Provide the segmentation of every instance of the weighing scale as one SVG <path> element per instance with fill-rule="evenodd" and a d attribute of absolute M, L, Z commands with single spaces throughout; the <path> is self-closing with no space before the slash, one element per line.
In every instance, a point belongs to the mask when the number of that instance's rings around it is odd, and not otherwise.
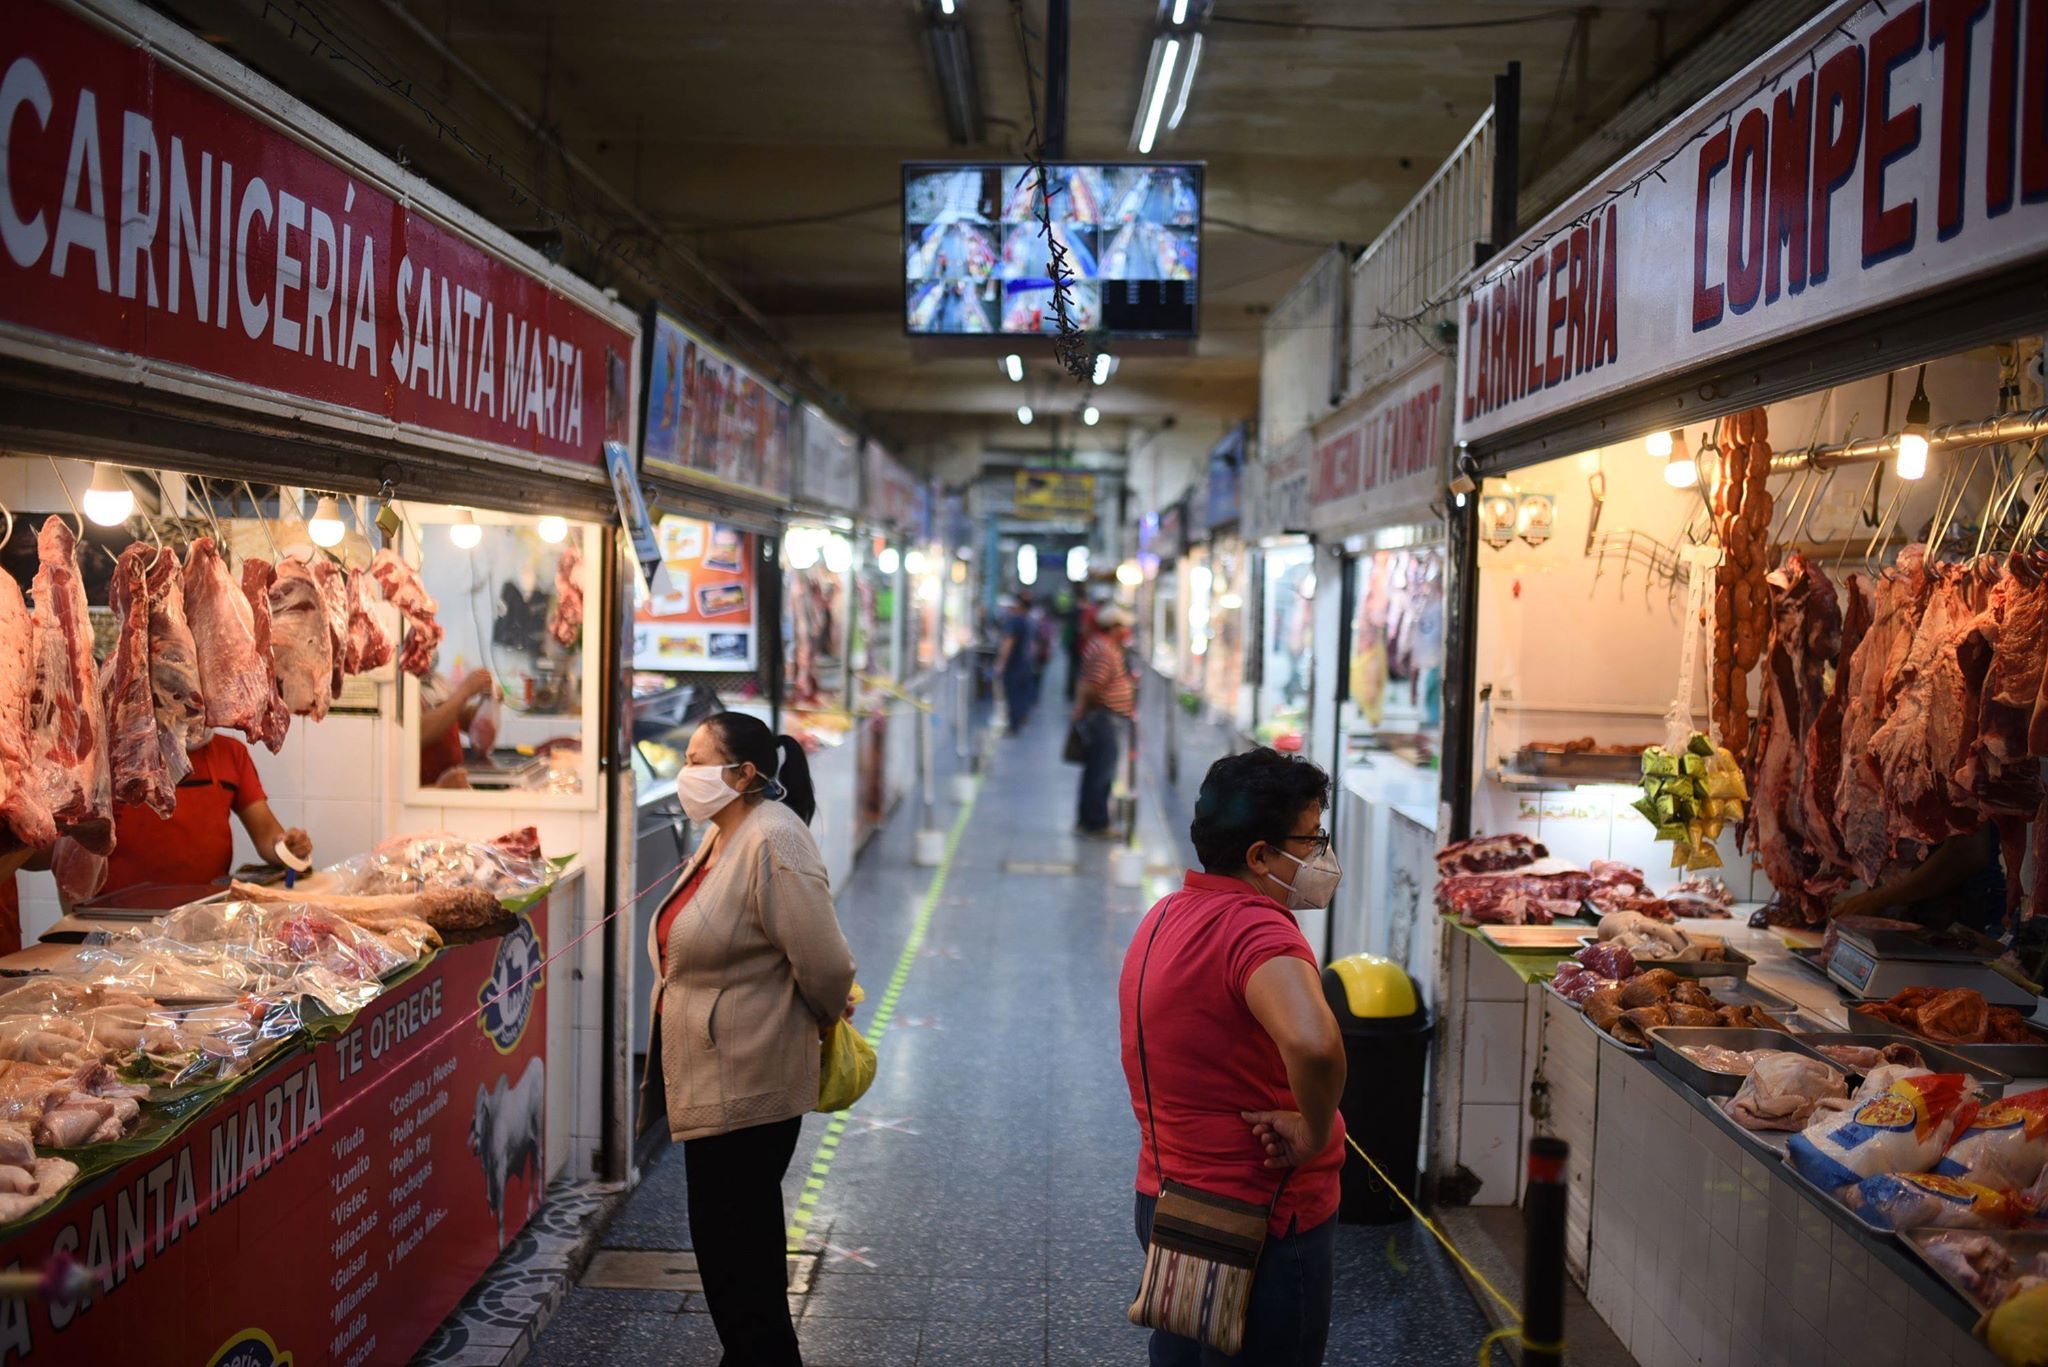
<path fill-rule="evenodd" d="M 1841 930 L 1828 970 L 1828 977 L 1856 998 L 1884 1000 L 1909 987 L 1977 990 L 1990 1004 L 2009 1006 L 2030 1012 L 2040 1003 L 2035 996 L 1989 966 L 2005 951 L 1999 942 L 1959 926 L 1943 930 Z"/>

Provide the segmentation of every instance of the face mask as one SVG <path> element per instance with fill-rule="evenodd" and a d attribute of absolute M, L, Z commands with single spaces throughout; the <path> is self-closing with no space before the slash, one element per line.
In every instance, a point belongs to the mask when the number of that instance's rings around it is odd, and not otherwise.
<path fill-rule="evenodd" d="M 676 780 L 677 795 L 686 815 L 695 823 L 707 822 L 740 794 L 723 779 L 724 771 L 741 765 L 688 765 L 679 770 Z"/>
<path fill-rule="evenodd" d="M 1291 911 L 1323 910 L 1331 905 L 1343 872 L 1332 850 L 1326 849 L 1309 861 L 1304 861 L 1285 850 L 1275 847 L 1274 851 L 1298 865 L 1293 883 L 1286 886 L 1286 895 L 1280 899 Z"/>

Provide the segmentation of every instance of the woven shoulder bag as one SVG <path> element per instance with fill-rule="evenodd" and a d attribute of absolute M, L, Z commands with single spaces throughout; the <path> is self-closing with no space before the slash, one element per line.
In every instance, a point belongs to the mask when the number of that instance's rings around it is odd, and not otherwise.
<path fill-rule="evenodd" d="M 1152 1107 L 1142 1014 L 1145 974 L 1164 914 L 1155 921 L 1140 971 L 1134 1008 L 1136 1039 L 1153 1159 L 1161 1185 L 1155 1206 L 1140 1287 L 1127 1315 L 1133 1324 L 1191 1339 L 1230 1357 L 1242 1350 L 1247 1310 L 1272 1211 L 1291 1174 L 1282 1173 L 1272 1201 L 1261 1206 L 1166 1179 Z"/>

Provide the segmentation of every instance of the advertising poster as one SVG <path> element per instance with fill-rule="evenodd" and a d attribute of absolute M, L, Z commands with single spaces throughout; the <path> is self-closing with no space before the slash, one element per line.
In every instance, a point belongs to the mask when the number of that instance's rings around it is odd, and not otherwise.
<path fill-rule="evenodd" d="M 644 458 L 652 472 L 695 472 L 782 499 L 791 495 L 791 449 L 794 406 L 789 398 L 698 338 L 670 316 L 657 310 L 650 314 L 648 408 L 644 430 Z"/>
<path fill-rule="evenodd" d="M 1015 472 L 1014 512 L 1017 517 L 1048 519 L 1092 518 L 1095 511 L 1095 478 L 1092 473 L 1069 469 L 1026 469 Z"/>
<path fill-rule="evenodd" d="M 338 1035 L 283 1054 L 204 1109 L 175 1137 L 93 1181 L 0 1246 L 0 1263 L 41 1269 L 57 1252 L 113 1271 L 107 1288 L 69 1305 L 34 1296 L 0 1300 L 0 1360 L 24 1364 L 150 1362 L 357 1367 L 408 1360 L 528 1221 L 544 1196 L 545 956 L 549 902 L 544 898 L 503 938 L 454 947 L 371 1003 Z"/>
<path fill-rule="evenodd" d="M 674 515 L 663 515 L 655 526 L 667 584 L 638 604 L 635 614 L 633 665 L 635 669 L 702 672 L 751 672 L 758 663 L 758 581 L 754 535 L 729 527 Z"/>

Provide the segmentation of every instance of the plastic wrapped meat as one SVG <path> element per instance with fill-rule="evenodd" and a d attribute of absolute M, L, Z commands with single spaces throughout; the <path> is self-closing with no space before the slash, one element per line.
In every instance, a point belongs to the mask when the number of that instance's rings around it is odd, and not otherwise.
<path fill-rule="evenodd" d="M 1994 1188 L 2025 1189 L 2031 1187 L 2048 1167 L 2048 1088 L 2006 1097 L 1985 1103 L 1967 1128 L 1960 1132 L 1935 1169 L 1937 1173 Z"/>
<path fill-rule="evenodd" d="M 1967 1126 L 1977 1110 L 1968 1076 L 1961 1074 L 1929 1074 L 1892 1081 L 1885 1092 L 1865 1099 L 1862 1091 L 1853 1106 L 1820 1116 L 1788 1143 L 1788 1160 L 1812 1182 L 1834 1192 L 1878 1174 L 1927 1172 L 1936 1165 L 1953 1134 Z"/>
<path fill-rule="evenodd" d="M 553 867 L 541 856 L 537 833 L 529 826 L 485 843 L 444 832 L 429 832 L 392 838 L 359 855 L 330 867 L 337 892 L 359 896 L 415 892 L 434 887 L 480 888 L 501 899 L 517 898 L 547 884 L 556 876 Z"/>
<path fill-rule="evenodd" d="M 1677 1051 L 1706 1071 L 1747 1077 L 1760 1059 L 1778 1054 L 1783 1051 L 1768 1050 L 1733 1051 L 1718 1045 L 1684 1046 Z"/>
<path fill-rule="evenodd" d="M 1843 1192 L 1843 1202 L 1872 1223 L 1894 1230 L 1929 1227 L 1976 1229 L 2008 1227 L 2017 1224 L 2022 1214 L 2018 1203 L 2010 1194 L 1972 1182 L 1933 1173 L 1901 1173 L 1873 1175 Z"/>
<path fill-rule="evenodd" d="M 1810 1116 L 1828 1100 L 1846 1100 L 1848 1093 L 1844 1074 L 1824 1061 L 1793 1051 L 1766 1051 L 1757 1056 L 1740 1089 L 1726 1105 L 1729 1117 L 1744 1128 L 1756 1131 L 1795 1131 L 1803 1128 Z"/>
<path fill-rule="evenodd" d="M 1994 1304 L 2003 1299 L 2018 1272 L 2014 1259 L 2000 1241 L 1982 1234 L 1956 1233 L 1941 1235 L 1922 1241 L 1921 1250 L 1925 1257 L 1940 1268 L 1959 1286 L 1981 1303 Z"/>

